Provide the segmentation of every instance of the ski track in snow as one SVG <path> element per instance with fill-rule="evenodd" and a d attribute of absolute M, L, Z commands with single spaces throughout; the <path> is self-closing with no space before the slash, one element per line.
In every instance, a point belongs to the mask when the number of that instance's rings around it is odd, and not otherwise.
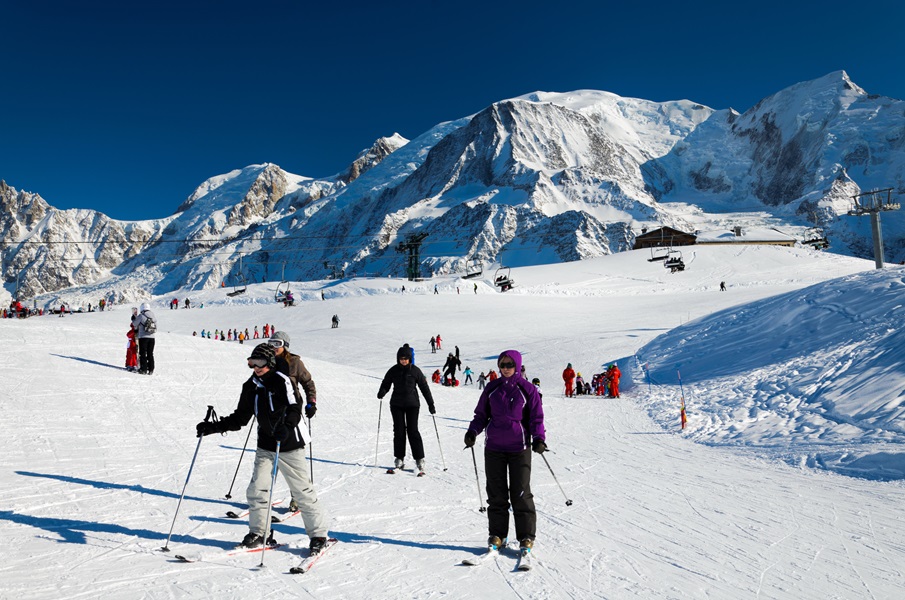
<path fill-rule="evenodd" d="M 204 292 L 205 309 L 171 311 L 155 306 L 161 324 L 154 377 L 123 372 L 128 310 L 0 322 L 0 388 L 8 391 L 0 471 L 3 598 L 153 598 L 426 598 L 719 598 L 895 598 L 905 589 L 905 488 L 901 480 L 859 479 L 805 466 L 813 455 L 833 466 L 826 452 L 903 451 L 900 437 L 820 402 L 835 386 L 864 372 L 861 350 L 884 336 L 882 320 L 861 340 L 839 340 L 839 349 L 812 359 L 806 351 L 794 356 L 796 335 L 777 345 L 790 359 L 774 365 L 766 348 L 758 367 L 742 375 L 699 376 L 708 363 L 720 368 L 720 348 L 708 362 L 682 362 L 690 427 L 680 431 L 674 360 L 662 359 L 652 390 L 631 358 L 622 363 L 625 387 L 621 398 L 562 397 L 561 370 L 571 361 L 586 378 L 681 325 L 692 331 L 673 351 L 744 324 L 747 303 L 872 268 L 864 261 L 759 248 L 750 251 L 699 249 L 693 268 L 668 278 L 637 254 L 520 271 L 516 293 L 467 295 L 419 293 L 415 283 L 407 296 L 366 291 L 400 284 L 391 280 L 362 280 L 362 293 L 285 309 L 265 301 L 273 289 L 249 287 L 249 304 L 217 305 L 221 291 Z M 384 473 L 392 461 L 392 423 L 386 398 L 377 441 L 378 383 L 405 340 L 416 348 L 416 362 L 429 377 L 456 344 L 477 378 L 509 346 L 523 351 L 528 375 L 541 377 L 551 462 L 564 494 L 540 457 L 533 456 L 532 487 L 539 516 L 533 570 L 516 573 L 514 550 L 477 567 L 459 567 L 462 557 L 479 553 L 487 536 L 486 514 L 479 512 L 474 466 L 461 441 L 479 394 L 477 386 L 431 387 L 437 405 L 436 426 L 424 406 L 419 423 L 428 459 L 427 478 L 410 472 Z M 274 536 L 287 547 L 260 555 L 178 565 L 172 555 L 206 553 L 231 547 L 246 533 L 247 519 L 226 519 L 226 510 L 241 511 L 253 459 L 253 435 L 229 499 L 225 499 L 248 430 L 203 438 L 167 552 L 157 551 L 165 542 L 197 442 L 193 431 L 209 403 L 224 417 L 234 409 L 242 382 L 249 376 L 244 359 L 254 346 L 191 337 L 191 330 L 261 326 L 267 321 L 288 332 L 317 383 L 319 411 L 312 421 L 315 485 L 339 544 L 307 575 L 288 575 L 304 554 L 308 541 L 301 516 L 274 526 Z M 829 303 L 836 318 L 875 325 L 841 296 Z M 698 330 L 693 320 L 742 305 L 735 318 Z M 438 332 L 444 336 L 444 349 L 431 355 L 426 341 Z M 479 438 L 477 452 L 482 500 L 484 481 Z M 273 498 L 289 496 L 280 477 Z M 329 317 L 341 316 L 341 328 L 330 330 Z M 726 294 L 716 291 L 722 279 L 732 286 Z M 448 470 L 442 471 L 438 434 Z"/>

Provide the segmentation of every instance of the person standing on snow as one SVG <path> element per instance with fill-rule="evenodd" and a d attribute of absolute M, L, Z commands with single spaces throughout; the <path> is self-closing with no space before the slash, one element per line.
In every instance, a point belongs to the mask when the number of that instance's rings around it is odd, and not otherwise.
<path fill-rule="evenodd" d="M 297 402 L 301 404 L 302 400 L 299 388 L 303 389 L 305 394 L 304 413 L 306 418 L 312 419 L 316 412 L 316 387 L 311 375 L 298 355 L 289 352 L 289 335 L 282 331 L 275 331 L 267 342 L 274 350 L 276 357 L 276 369 L 280 372 L 290 376 L 293 384 L 293 392 Z M 299 511 L 299 501 L 293 496 L 288 507 L 291 512 Z"/>
<path fill-rule="evenodd" d="M 448 381 L 448 385 L 455 386 L 456 372 L 461 363 L 452 353 L 449 353 L 446 361 L 443 366 L 444 370 L 443 377 L 444 385 Z"/>
<path fill-rule="evenodd" d="M 381 400 L 392 386 L 393 390 L 390 401 L 390 409 L 393 420 L 395 469 L 403 469 L 406 452 L 406 438 L 407 438 L 418 469 L 423 473 L 425 466 L 423 441 L 418 428 L 418 419 L 420 408 L 419 388 L 432 415 L 436 413 L 434 401 L 425 377 L 420 369 L 411 363 L 411 349 L 408 343 L 398 349 L 396 356 L 397 363 L 388 370 L 381 384 L 377 396 Z"/>
<path fill-rule="evenodd" d="M 568 363 L 566 368 L 563 372 L 562 377 L 565 383 L 565 393 L 566 397 L 573 397 L 574 393 L 574 382 L 576 375 L 571 363 Z"/>
<path fill-rule="evenodd" d="M 437 345 L 436 338 L 432 336 L 429 342 L 431 347 L 431 351 L 432 353 L 436 353 L 436 349 Z"/>
<path fill-rule="evenodd" d="M 463 373 L 465 376 L 464 385 L 468 385 L 473 383 L 472 375 L 473 373 L 469 366 L 466 366 L 465 371 L 464 369 Z"/>
<path fill-rule="evenodd" d="M 517 538 L 521 548 L 533 549 L 536 532 L 536 511 L 530 486 L 531 470 L 531 451 L 542 453 L 546 450 L 543 407 L 538 388 L 520 375 L 521 353 L 508 349 L 499 355 L 497 363 L 501 373 L 500 378 L 488 384 L 481 395 L 474 412 L 474 416 L 464 437 L 465 447 L 473 447 L 478 434 L 485 431 L 485 459 L 486 490 L 488 497 L 488 546 L 497 549 L 506 544 L 509 530 L 509 509 L 511 504 Z"/>
<path fill-rule="evenodd" d="M 198 436 L 239 430 L 255 416 L 258 424 L 257 446 L 252 477 L 246 491 L 249 508 L 249 532 L 237 547 L 244 548 L 262 547 L 269 526 L 267 522 L 274 461 L 278 461 L 278 469 L 288 484 L 293 498 L 298 501 L 306 532 L 310 538 L 309 548 L 312 554 L 320 552 L 326 544 L 327 534 L 326 520 L 315 491 L 309 479 L 304 450 L 306 444 L 310 441 L 304 428 L 298 427 L 301 420 L 301 408 L 295 397 L 291 377 L 276 370 L 277 358 L 273 347 L 266 343 L 258 344 L 246 361 L 254 373 L 243 385 L 237 407 L 233 413 L 217 422 L 204 421 L 197 424 L 196 429 Z M 267 541 L 268 545 L 276 545 L 272 533 Z M 278 459 L 276 454 L 278 441 L 280 445 Z"/>
<path fill-rule="evenodd" d="M 126 357 L 126 370 L 130 372 L 138 371 L 138 345 L 136 337 L 136 329 L 130 325 L 130 328 L 126 335 L 127 335 L 128 341 Z M 133 310 L 137 313 L 137 309 Z"/>
<path fill-rule="evenodd" d="M 140 312 L 132 317 L 132 326 L 137 330 L 139 359 L 139 368 L 138 373 L 150 375 L 153 374 L 155 367 L 154 355 L 155 341 L 155 335 L 157 328 L 156 318 L 154 314 L 150 309 L 149 303 L 145 302 L 140 305 Z"/>
<path fill-rule="evenodd" d="M 478 389 L 479 389 L 483 390 L 485 386 L 487 381 L 487 377 L 484 373 L 482 371 L 478 377 Z"/>
<path fill-rule="evenodd" d="M 615 363 L 610 365 L 607 371 L 607 377 L 609 384 L 610 398 L 620 398 L 619 389 L 619 383 L 621 376 L 621 371 Z"/>

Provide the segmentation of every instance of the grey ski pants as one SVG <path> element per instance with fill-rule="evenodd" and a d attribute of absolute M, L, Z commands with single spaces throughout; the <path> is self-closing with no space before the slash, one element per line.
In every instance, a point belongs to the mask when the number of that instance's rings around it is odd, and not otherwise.
<path fill-rule="evenodd" d="M 279 458 L 278 470 L 284 477 L 291 491 L 291 495 L 298 503 L 308 537 L 327 537 L 327 529 L 323 512 L 315 491 L 309 479 L 304 448 L 280 453 Z M 249 530 L 261 536 L 265 534 L 267 514 L 275 453 L 257 447 L 252 477 L 246 492 L 249 509 Z"/>

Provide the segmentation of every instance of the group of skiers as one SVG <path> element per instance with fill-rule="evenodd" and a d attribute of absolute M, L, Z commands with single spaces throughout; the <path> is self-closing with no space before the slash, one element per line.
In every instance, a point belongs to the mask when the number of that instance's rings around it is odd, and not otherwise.
<path fill-rule="evenodd" d="M 171 310 L 175 310 L 179 309 L 180 305 L 178 298 L 173 298 L 169 303 L 169 307 Z M 184 308 L 187 309 L 191 308 L 191 302 L 189 298 L 184 298 Z M 202 306 L 203 309 L 203 303 Z"/>
<path fill-rule="evenodd" d="M 267 339 L 275 330 L 275 326 L 266 323 L 263 327 L 263 337 L 257 325 L 253 327 L 253 333 L 246 327 L 243 331 L 238 328 L 225 330 L 218 329 L 210 330 L 202 329 L 200 333 L 200 337 L 220 341 L 237 341 L 241 343 L 248 340 Z M 193 336 L 197 336 L 198 332 L 193 332 Z"/>
<path fill-rule="evenodd" d="M 580 372 L 576 373 L 570 362 L 561 374 L 565 385 L 565 397 L 572 397 L 579 395 L 590 395 L 605 396 L 613 398 L 619 398 L 619 384 L 621 377 L 621 371 L 615 363 L 609 365 L 604 372 L 593 375 L 591 382 L 584 381 Z"/>
<path fill-rule="evenodd" d="M 291 510 L 300 510 L 310 541 L 309 545 L 312 556 L 324 550 L 327 540 L 326 515 L 306 471 L 304 448 L 310 443 L 310 420 L 316 414 L 316 390 L 312 377 L 299 357 L 289 352 L 289 335 L 276 330 L 267 342 L 256 346 L 246 360 L 253 373 L 244 384 L 235 411 L 217 422 L 206 419 L 195 426 L 198 437 L 238 430 L 257 417 L 257 446 L 252 477 L 247 489 L 249 509 L 249 532 L 237 547 L 252 548 L 275 544 L 267 517 L 271 499 L 271 485 L 274 466 L 286 479 L 292 495 Z M 534 544 L 537 518 L 531 488 L 531 452 L 542 453 L 546 450 L 546 435 L 541 397 L 538 388 L 524 378 L 521 353 L 507 349 L 496 358 L 500 376 L 489 382 L 483 390 L 464 438 L 465 446 L 472 449 L 479 434 L 486 433 L 484 457 L 488 508 L 488 549 L 495 551 L 508 542 L 510 506 L 514 517 L 516 538 L 523 554 L 529 553 Z M 414 363 L 414 351 L 407 343 L 397 350 L 395 363 L 386 373 L 377 391 L 380 400 L 390 393 L 389 406 L 393 424 L 394 469 L 404 469 L 407 442 L 420 475 L 426 468 L 424 446 L 418 426 L 422 397 L 432 417 L 436 412 L 436 405 L 424 374 Z M 302 411 L 309 420 L 308 429 L 302 423 Z"/>

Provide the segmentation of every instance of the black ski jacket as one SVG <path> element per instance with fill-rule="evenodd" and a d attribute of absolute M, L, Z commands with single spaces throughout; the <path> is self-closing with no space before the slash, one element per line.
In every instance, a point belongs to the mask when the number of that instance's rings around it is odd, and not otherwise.
<path fill-rule="evenodd" d="M 281 443 L 280 451 L 289 451 L 305 447 L 307 430 L 298 427 L 302 414 L 300 405 L 296 400 L 291 378 L 287 375 L 275 370 L 271 370 L 259 378 L 253 375 L 243 384 L 237 408 L 232 414 L 220 420 L 219 425 L 220 431 L 238 431 L 251 420 L 252 416 L 257 417 L 258 429 L 258 447 L 272 452 L 276 452 L 276 441 L 273 435 L 274 427 L 281 422 L 289 429 L 289 437 Z"/>
<path fill-rule="evenodd" d="M 392 386 L 393 390 L 390 401 L 390 406 L 397 407 L 416 407 L 420 405 L 420 401 L 417 390 L 419 387 L 429 407 L 433 410 L 434 402 L 431 392 L 425 377 L 422 372 L 417 366 L 410 364 L 406 366 L 397 363 L 388 370 L 381 384 L 377 395 L 379 399 L 383 398 Z"/>

